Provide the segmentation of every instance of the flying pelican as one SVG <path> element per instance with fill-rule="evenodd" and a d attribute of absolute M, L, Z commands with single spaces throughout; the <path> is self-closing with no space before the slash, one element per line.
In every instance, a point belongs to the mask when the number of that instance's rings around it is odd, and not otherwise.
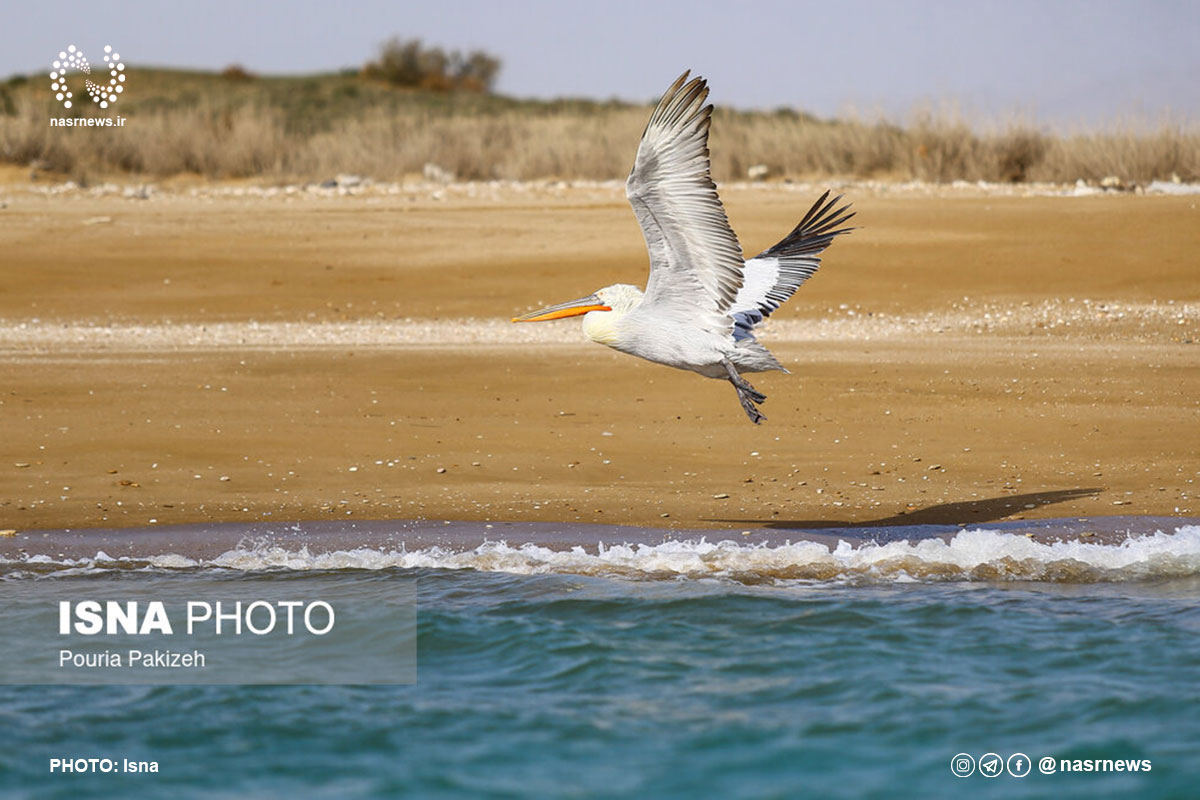
<path fill-rule="evenodd" d="M 709 92 L 704 78 L 688 79 L 689 71 L 680 76 L 662 97 L 645 128 L 625 190 L 640 225 L 650 256 L 650 275 L 645 292 L 625 283 L 608 286 L 585 297 L 516 317 L 513 322 L 543 321 L 583 315 L 583 332 L 591 340 L 636 357 L 731 382 L 748 417 L 756 425 L 766 418 L 757 408 L 767 397 L 742 378 L 740 373 L 773 370 L 788 372 L 754 336 L 753 329 L 792 296 L 799 286 L 819 268 L 819 256 L 835 237 L 853 229 L 837 227 L 855 215 L 826 191 L 785 239 L 745 262 L 741 246 L 730 226 L 710 174 L 708 138 L 713 106 L 704 104 Z"/>

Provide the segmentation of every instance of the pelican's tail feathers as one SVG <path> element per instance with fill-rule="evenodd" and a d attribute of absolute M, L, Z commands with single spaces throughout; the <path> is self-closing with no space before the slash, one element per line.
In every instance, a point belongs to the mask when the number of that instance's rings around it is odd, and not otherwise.
<path fill-rule="evenodd" d="M 775 371 L 788 372 L 770 351 L 754 338 L 746 338 L 736 341 L 736 353 L 733 360 L 739 371 L 746 372 L 754 372 Z"/>

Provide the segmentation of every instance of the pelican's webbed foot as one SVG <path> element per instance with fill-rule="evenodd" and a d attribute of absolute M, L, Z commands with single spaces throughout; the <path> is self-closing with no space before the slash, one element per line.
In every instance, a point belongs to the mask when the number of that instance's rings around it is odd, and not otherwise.
<path fill-rule="evenodd" d="M 727 359 L 723 359 L 722 364 L 727 371 L 729 380 L 736 390 L 740 404 L 752 423 L 758 424 L 767 419 L 757 408 L 755 404 L 761 404 L 766 400 L 766 396 L 757 390 L 738 373 L 734 365 Z"/>

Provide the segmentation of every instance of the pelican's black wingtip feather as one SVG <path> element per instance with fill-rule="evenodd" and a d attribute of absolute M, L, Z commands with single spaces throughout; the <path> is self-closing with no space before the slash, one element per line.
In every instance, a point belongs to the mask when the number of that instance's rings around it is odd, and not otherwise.
<path fill-rule="evenodd" d="M 838 205 L 844 195 L 838 195 L 829 199 L 832 190 L 827 190 L 816 201 L 793 230 L 783 239 L 761 254 L 762 256 L 785 257 L 792 255 L 813 255 L 825 249 L 835 237 L 857 229 L 852 227 L 837 228 L 856 215 L 856 211 L 851 210 L 852 204 Z"/>

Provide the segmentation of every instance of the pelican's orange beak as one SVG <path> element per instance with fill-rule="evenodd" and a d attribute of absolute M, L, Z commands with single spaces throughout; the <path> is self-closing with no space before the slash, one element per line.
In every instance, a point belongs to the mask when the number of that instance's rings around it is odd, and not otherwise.
<path fill-rule="evenodd" d="M 517 317 L 512 318 L 511 322 L 522 322 L 545 321 L 581 315 L 585 314 L 591 311 L 611 311 L 610 307 L 605 304 L 594 294 L 583 298 L 551 306 Z"/>

